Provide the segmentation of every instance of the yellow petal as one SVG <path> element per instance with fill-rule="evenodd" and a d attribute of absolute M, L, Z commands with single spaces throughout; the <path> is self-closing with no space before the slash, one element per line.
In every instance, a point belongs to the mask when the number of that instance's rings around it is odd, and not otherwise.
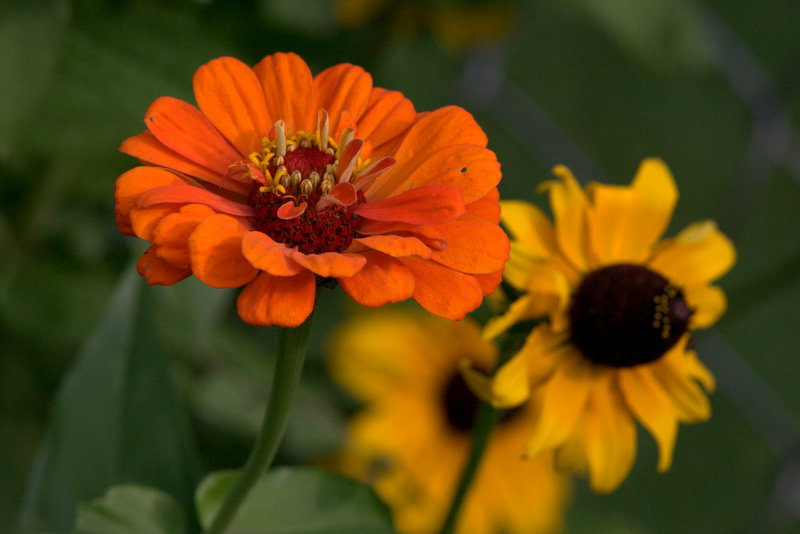
<path fill-rule="evenodd" d="M 619 371 L 619 384 L 628 406 L 636 417 L 653 436 L 657 443 L 659 451 L 659 458 L 658 469 L 660 473 L 669 469 L 671 462 L 678 429 L 677 418 L 670 399 L 652 373 L 652 366 L 639 366 Z"/>
<path fill-rule="evenodd" d="M 533 434 L 525 446 L 525 457 L 533 457 L 545 451 L 559 447 L 568 439 L 584 409 L 589 395 L 593 371 L 592 367 L 570 346 L 565 346 L 557 351 L 569 351 L 572 356 L 566 358 L 544 385 L 540 417 Z"/>
<path fill-rule="evenodd" d="M 592 250 L 597 260 L 602 264 L 626 262 L 642 262 L 648 258 L 653 246 L 662 235 L 669 223 L 678 197 L 678 192 L 671 174 L 666 166 L 660 159 L 650 158 L 642 162 L 630 187 L 595 184 L 587 185 L 587 192 L 592 200 L 589 212 L 589 228 Z"/>
<path fill-rule="evenodd" d="M 725 311 L 727 307 L 727 300 L 725 294 L 719 287 L 703 285 L 698 287 L 683 287 L 685 297 L 690 308 L 694 311 L 690 319 L 690 329 L 700 329 L 709 327 L 717 321 Z"/>
<path fill-rule="evenodd" d="M 557 253 L 557 248 L 555 234 L 551 223 L 542 211 L 537 207 L 527 202 L 521 201 L 502 201 L 501 206 L 501 219 L 502 223 L 511 235 L 512 239 L 526 246 L 534 253 L 543 257 L 547 257 Z"/>
<path fill-rule="evenodd" d="M 595 492 L 606 493 L 613 491 L 624 479 L 632 467 L 636 452 L 636 432 L 631 415 L 613 378 L 615 375 L 613 370 L 599 373 L 593 384 L 590 400 L 586 403 L 585 418 L 585 434 L 586 451 L 589 465 L 590 485 Z"/>
<path fill-rule="evenodd" d="M 558 244 L 565 257 L 580 271 L 587 271 L 589 264 L 587 250 L 587 228 L 586 223 L 588 204 L 586 196 L 570 171 L 564 165 L 557 165 L 553 170 L 554 174 L 561 179 L 561 182 L 551 181 L 542 184 L 539 189 L 548 190 L 550 194 L 550 201 L 555 220 L 556 235 Z"/>
<path fill-rule="evenodd" d="M 459 362 L 459 370 L 466 383 L 477 397 L 486 402 L 490 403 L 493 407 L 505 409 L 521 405 L 530 397 L 530 389 L 527 368 L 527 358 L 526 353 L 520 352 L 512 358 L 490 377 L 474 369 L 470 360 L 465 358 Z"/>
<path fill-rule="evenodd" d="M 695 287 L 707 284 L 717 279 L 729 270 L 735 262 L 736 256 L 735 250 L 730 240 L 718 230 L 714 221 L 704 221 L 692 224 L 679 233 L 676 238 L 665 240 L 656 248 L 649 266 L 661 273 L 671 281 L 683 287 Z"/>
<path fill-rule="evenodd" d="M 653 373 L 664 391 L 670 398 L 679 421 L 686 422 L 698 422 L 707 420 L 710 416 L 710 404 L 705 393 L 695 380 L 713 387 L 713 377 L 697 359 L 693 351 L 685 352 L 676 345 L 669 353 L 653 364 Z"/>

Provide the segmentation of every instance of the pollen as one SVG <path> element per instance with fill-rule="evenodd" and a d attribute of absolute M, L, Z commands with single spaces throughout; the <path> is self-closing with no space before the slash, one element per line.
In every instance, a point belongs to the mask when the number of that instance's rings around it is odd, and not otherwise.
<path fill-rule="evenodd" d="M 337 141 L 329 135 L 328 114 L 321 110 L 318 117 L 318 124 L 315 132 L 300 131 L 288 132 L 284 121 L 276 121 L 274 139 L 263 138 L 261 151 L 250 154 L 248 158 L 235 166 L 232 172 L 248 175 L 253 182 L 247 203 L 256 210 L 252 220 L 253 228 L 266 234 L 275 240 L 306 254 L 317 254 L 327 252 L 340 252 L 349 247 L 362 220 L 355 213 L 356 206 L 365 201 L 364 193 L 358 191 L 354 202 L 346 205 L 336 199 L 332 201 L 323 200 L 342 181 L 356 182 L 359 174 L 370 162 L 347 152 L 348 145 L 355 140 L 352 128 L 345 129 Z"/>

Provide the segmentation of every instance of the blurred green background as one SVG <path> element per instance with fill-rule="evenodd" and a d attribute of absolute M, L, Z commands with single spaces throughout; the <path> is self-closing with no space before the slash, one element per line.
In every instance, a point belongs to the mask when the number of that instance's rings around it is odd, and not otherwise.
<path fill-rule="evenodd" d="M 729 312 L 713 331 L 698 336 L 699 354 L 719 379 L 710 423 L 681 428 L 672 469 L 665 476 L 655 474 L 656 452 L 652 438 L 641 432 L 638 460 L 629 479 L 612 496 L 593 496 L 581 479 L 567 517 L 570 533 L 800 533 L 800 313 L 800 49 L 798 0 L 743 1 L 637 0 L 470 1 L 268 0 L 239 2 L 203 1 L 24 1 L 0 3 L 0 504 L 0 533 L 15 531 L 20 510 L 47 516 L 49 532 L 69 532 L 75 501 L 99 495 L 110 483 L 133 480 L 163 487 L 189 503 L 192 486 L 205 470 L 238 466 L 245 458 L 266 397 L 275 331 L 242 326 L 232 306 L 235 293 L 210 289 L 191 279 L 169 288 L 150 288 L 129 269 L 144 244 L 116 232 L 113 210 L 114 179 L 136 163 L 116 150 L 122 140 L 143 130 L 143 112 L 157 96 L 169 95 L 192 101 L 191 78 L 197 67 L 212 58 L 230 54 L 251 64 L 276 51 L 297 51 L 316 72 L 339 61 L 359 64 L 372 73 L 376 85 L 403 91 L 421 111 L 455 103 L 474 113 L 503 165 L 502 197 L 544 202 L 534 190 L 555 162 L 569 165 L 581 181 L 629 182 L 641 158 L 660 155 L 674 172 L 681 194 L 670 234 L 694 220 L 714 218 L 734 241 L 740 255 L 735 269 L 720 282 L 730 298 Z M 333 291 L 317 315 L 303 388 L 279 461 L 296 463 L 331 452 L 340 440 L 347 401 L 327 380 L 322 359 L 326 336 L 342 317 L 340 306 L 353 306 Z"/>

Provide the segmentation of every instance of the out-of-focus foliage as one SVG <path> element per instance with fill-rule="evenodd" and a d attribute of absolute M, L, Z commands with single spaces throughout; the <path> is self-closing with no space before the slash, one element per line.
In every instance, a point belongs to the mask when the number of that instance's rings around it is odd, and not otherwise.
<path fill-rule="evenodd" d="M 146 288 L 144 280 L 121 275 L 142 245 L 116 232 L 112 196 L 115 177 L 136 163 L 116 151 L 121 140 L 142 130 L 144 109 L 161 94 L 192 100 L 191 77 L 198 66 L 214 57 L 231 54 L 252 64 L 274 51 L 296 51 L 316 70 L 346 60 L 368 68 L 379 86 L 401 90 L 423 111 L 455 102 L 476 114 L 503 166 L 502 197 L 544 201 L 534 191 L 554 163 L 566 163 L 578 176 L 621 183 L 629 179 L 642 157 L 661 156 L 672 169 L 682 195 L 671 232 L 696 219 L 714 218 L 738 246 L 738 264 L 722 282 L 730 301 L 729 312 L 713 332 L 698 336 L 699 354 L 719 379 L 711 422 L 681 429 L 671 471 L 655 476 L 656 447 L 645 433 L 639 435 L 640 454 L 630 479 L 612 496 L 593 496 L 581 482 L 568 518 L 569 532 L 662 533 L 797 532 L 800 513 L 796 499 L 800 408 L 797 307 L 800 297 L 800 69 L 799 4 L 793 0 L 728 2 L 720 0 L 646 1 L 584 0 L 500 3 L 513 12 L 504 34 L 453 49 L 437 24 L 414 25 L 414 31 L 399 31 L 389 12 L 379 10 L 360 25 L 341 27 L 333 1 L 161 1 L 39 0 L 0 3 L 0 394 L 0 532 L 14 531 L 25 491 L 62 506 L 60 526 L 74 513 L 73 490 L 54 484 L 38 485 L 42 471 L 31 473 L 38 445 L 65 447 L 87 453 L 74 435 L 52 446 L 60 425 L 81 414 L 69 389 L 87 405 L 85 426 L 96 429 L 121 418 L 101 418 L 95 410 L 117 408 L 102 391 L 122 375 L 120 353 L 162 363 L 130 383 L 151 387 L 171 373 L 178 394 L 172 399 L 130 386 L 117 399 L 143 417 L 111 432 L 110 436 L 143 438 L 156 400 L 191 416 L 187 431 L 203 471 L 239 467 L 246 456 L 268 392 L 275 330 L 244 327 L 231 309 L 234 295 L 189 280 L 169 288 Z M 341 439 L 342 421 L 352 406 L 329 382 L 320 363 L 327 333 L 345 317 L 339 292 L 329 292 L 316 315 L 303 387 L 278 461 L 298 463 L 332 452 Z M 103 473 L 104 483 L 88 484 L 100 469 L 71 474 L 69 484 L 89 489 L 79 499 L 99 498 L 116 482 L 160 483 L 117 467 Z M 154 335 L 140 336 L 134 349 L 109 324 L 115 314 L 128 315 Z M 116 286 L 139 300 L 139 307 L 115 305 L 104 315 Z M 482 0 L 443 0 L 435 3 L 464 14 Z M 161 484 L 180 500 L 190 526 L 192 513 L 176 485 Z M 143 446 L 127 452 L 136 464 L 154 453 Z M 107 384 L 77 380 L 92 373 L 108 373 Z M 162 459 L 174 453 L 153 441 Z M 432 21 L 430 12 L 416 11 L 417 20 Z M 191 467 L 176 478 L 198 475 Z M 82 343 L 94 331 L 94 345 Z"/>

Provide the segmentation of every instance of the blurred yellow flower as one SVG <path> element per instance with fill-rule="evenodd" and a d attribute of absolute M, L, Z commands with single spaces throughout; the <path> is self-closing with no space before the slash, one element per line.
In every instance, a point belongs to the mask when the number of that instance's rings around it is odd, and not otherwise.
<path fill-rule="evenodd" d="M 709 392 L 715 387 L 713 377 L 697 358 L 690 331 L 711 326 L 727 308 L 723 291 L 711 283 L 730 269 L 735 261 L 735 248 L 710 220 L 692 224 L 673 238 L 659 241 L 671 218 L 678 195 L 674 180 L 664 163 L 656 158 L 643 161 L 630 187 L 590 184 L 584 192 L 566 167 L 558 166 L 553 171 L 561 180 L 544 183 L 542 189 L 549 191 L 555 226 L 537 207 L 518 201 L 502 203 L 502 221 L 512 237 L 511 255 L 504 274 L 505 280 L 521 293 L 504 314 L 487 323 L 485 337 L 492 338 L 519 321 L 549 317 L 531 332 L 524 347 L 508 366 L 527 360 L 526 372 L 534 376 L 533 396 L 541 396 L 541 414 L 524 449 L 528 458 L 554 450 L 558 467 L 589 472 L 591 488 L 599 492 L 613 491 L 627 475 L 636 456 L 636 419 L 654 436 L 659 448 L 659 472 L 670 468 L 679 422 L 700 422 L 710 417 L 710 405 L 701 385 Z M 483 397 L 491 397 L 491 387 L 475 388 Z"/>
<path fill-rule="evenodd" d="M 329 361 L 331 373 L 339 383 L 365 405 L 350 422 L 347 444 L 338 459 L 337 469 L 370 482 L 392 510 L 396 528 L 403 534 L 424 534 L 436 532 L 444 519 L 469 449 L 470 433 L 479 403 L 466 385 L 459 371 L 459 363 L 467 357 L 477 368 L 490 369 L 497 357 L 493 344 L 481 339 L 479 326 L 469 320 L 455 322 L 394 310 L 381 311 L 350 322 L 335 336 Z M 560 531 L 569 491 L 567 480 L 553 469 L 551 455 L 544 455 L 534 460 L 523 460 L 521 451 L 537 415 L 532 401 L 504 414 L 497 426 L 461 512 L 459 534 L 523 533 L 540 534 Z"/>
<path fill-rule="evenodd" d="M 454 2 L 450 0 L 438 0 L 393 2 L 389 0 L 337 0 L 335 7 L 336 16 L 343 28 L 353 28 L 358 27 L 385 15 L 394 31 L 406 33 L 422 29 L 430 31 L 449 51 L 459 52 L 479 43 L 491 41 L 500 38 L 506 34 L 514 18 L 514 8 L 508 0 L 473 0 L 466 2 Z"/>

